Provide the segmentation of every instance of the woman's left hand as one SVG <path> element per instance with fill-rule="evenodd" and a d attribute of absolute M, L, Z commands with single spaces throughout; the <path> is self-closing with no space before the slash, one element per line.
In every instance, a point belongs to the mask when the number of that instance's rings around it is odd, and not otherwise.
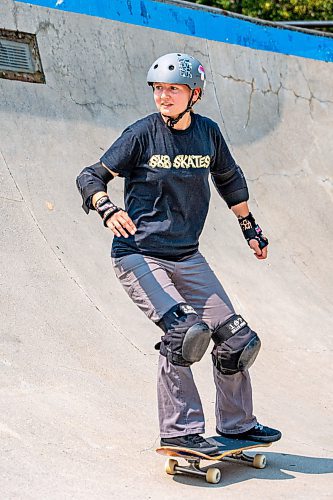
<path fill-rule="evenodd" d="M 268 246 L 267 246 L 262 249 L 260 249 L 259 242 L 255 239 L 251 239 L 249 242 L 250 249 L 251 248 L 254 252 L 254 254 L 257 259 L 262 260 L 267 258 L 268 250 Z"/>

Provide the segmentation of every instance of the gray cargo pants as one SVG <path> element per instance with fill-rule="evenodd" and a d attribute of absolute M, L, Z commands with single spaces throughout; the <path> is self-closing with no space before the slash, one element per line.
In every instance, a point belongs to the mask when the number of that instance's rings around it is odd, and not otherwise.
<path fill-rule="evenodd" d="M 199 251 L 192 256 L 182 261 L 175 262 L 136 254 L 114 259 L 113 264 L 116 275 L 127 293 L 137 306 L 155 323 L 159 321 L 167 311 L 180 302 L 185 302 L 193 307 L 199 316 L 213 330 L 235 313 L 231 302 L 219 281 Z M 190 367 L 174 366 L 164 356 L 159 355 L 157 387 L 160 433 L 161 437 L 172 437 L 205 432 L 205 421 L 201 402 Z M 232 434 L 247 431 L 257 423 L 253 413 L 251 381 L 247 371 L 224 376 L 213 367 L 216 390 L 216 424 L 219 430 Z"/>

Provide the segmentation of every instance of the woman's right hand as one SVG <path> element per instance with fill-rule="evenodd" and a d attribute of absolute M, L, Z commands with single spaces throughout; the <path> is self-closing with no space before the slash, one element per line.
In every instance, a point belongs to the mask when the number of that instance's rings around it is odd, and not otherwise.
<path fill-rule="evenodd" d="M 134 235 L 136 233 L 137 229 L 131 218 L 128 216 L 127 212 L 123 210 L 120 210 L 115 213 L 110 218 L 106 223 L 107 227 L 111 229 L 115 236 L 119 237 L 122 236 L 126 238 L 130 235 Z"/>

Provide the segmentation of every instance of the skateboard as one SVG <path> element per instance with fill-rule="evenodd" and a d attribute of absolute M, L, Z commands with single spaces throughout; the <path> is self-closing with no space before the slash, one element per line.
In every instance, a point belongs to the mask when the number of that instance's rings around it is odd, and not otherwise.
<path fill-rule="evenodd" d="M 187 461 L 189 465 L 179 465 L 176 459 L 168 458 L 165 464 L 165 471 L 167 474 L 174 475 L 179 472 L 190 475 L 204 477 L 208 483 L 218 484 L 222 476 L 219 468 L 215 467 L 210 467 L 205 471 L 200 468 L 200 461 L 204 460 L 221 462 L 225 460 L 230 460 L 249 464 L 256 468 L 261 469 L 265 468 L 266 464 L 266 456 L 263 454 L 256 454 L 252 456 L 246 454 L 245 451 L 260 447 L 268 447 L 273 443 L 260 443 L 253 441 L 225 438 L 221 436 L 214 436 L 206 440 L 218 447 L 220 452 L 214 456 L 210 456 L 187 448 L 174 447 L 170 446 L 163 446 L 156 449 L 157 453 L 170 457 L 178 457 L 183 458 Z"/>

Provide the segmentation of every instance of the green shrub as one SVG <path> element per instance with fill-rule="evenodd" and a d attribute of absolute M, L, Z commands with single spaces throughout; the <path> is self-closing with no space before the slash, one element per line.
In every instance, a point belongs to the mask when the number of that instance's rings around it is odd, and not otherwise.
<path fill-rule="evenodd" d="M 262 19 L 274 21 L 317 20 L 333 20 L 333 0 L 293 0 L 285 1 L 263 0 L 189 0 L 197 3 L 207 5 L 223 9 L 229 11 L 242 14 L 246 16 L 256 17 Z"/>

